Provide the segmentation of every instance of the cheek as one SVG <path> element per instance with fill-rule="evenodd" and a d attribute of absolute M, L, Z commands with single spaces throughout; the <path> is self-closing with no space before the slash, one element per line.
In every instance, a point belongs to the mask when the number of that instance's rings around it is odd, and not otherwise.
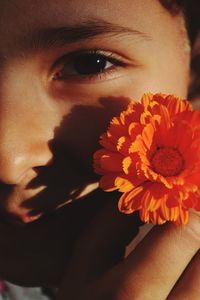
<path fill-rule="evenodd" d="M 106 130 L 109 123 L 113 116 L 117 115 L 124 109 L 125 109 L 129 100 L 124 97 L 109 96 L 105 95 L 101 97 L 94 96 L 90 95 L 88 98 L 85 94 L 85 98 L 82 94 L 82 101 L 79 103 L 74 103 L 71 107 L 71 111 L 67 114 L 63 116 L 61 124 L 56 131 L 56 136 L 57 140 L 61 141 L 65 148 L 72 152 L 75 159 L 83 164 L 88 167 L 92 165 L 92 157 L 94 152 L 100 147 L 99 142 L 99 138 L 102 133 Z M 77 97 L 80 96 L 77 91 Z"/>
<path fill-rule="evenodd" d="M 142 94 L 142 88 L 138 86 L 137 80 L 134 80 L 138 77 L 129 73 L 127 76 L 123 76 L 122 78 L 96 84 L 63 84 L 62 88 L 58 88 L 54 90 L 54 101 L 58 105 L 61 115 L 63 115 L 61 126 L 58 128 L 56 136 L 65 146 L 65 147 L 73 150 L 73 154 L 86 165 L 90 165 L 91 167 L 93 153 L 100 147 L 99 140 L 100 135 L 107 130 L 109 123 L 113 116 L 119 115 L 122 110 L 126 109 L 131 97 L 140 97 Z M 65 107 L 70 105 L 71 107 L 70 112 L 65 114 Z"/>
<path fill-rule="evenodd" d="M 99 147 L 99 137 L 106 129 L 112 117 L 119 114 L 127 105 L 131 98 L 138 101 L 144 93 L 149 92 L 156 93 L 160 92 L 168 94 L 175 94 L 184 98 L 187 96 L 187 91 L 189 76 L 189 55 L 186 55 L 185 62 L 179 55 L 179 51 L 176 56 L 172 49 L 162 49 L 161 53 L 156 50 L 151 52 L 150 58 L 143 67 L 130 69 L 120 78 L 106 82 L 95 84 L 83 84 L 65 85 L 60 88 L 55 89 L 53 97 L 55 102 L 59 109 L 62 116 L 62 121 L 57 135 L 66 147 L 71 149 L 77 158 L 87 165 L 91 165 L 93 152 Z"/>
<path fill-rule="evenodd" d="M 166 64 L 162 66 L 160 63 L 159 67 L 153 67 L 145 70 L 145 71 L 137 73 L 137 77 L 132 82 L 132 84 L 127 87 L 126 91 L 126 95 L 132 97 L 136 100 L 139 100 L 143 94 L 148 92 L 155 93 L 174 94 L 182 98 L 186 98 L 187 96 L 189 77 L 189 67 L 187 70 L 183 68 L 177 67 L 172 68 L 172 67 L 168 68 Z"/>
<path fill-rule="evenodd" d="M 182 98 L 186 98 L 187 97 L 189 81 L 189 56 L 185 57 L 185 61 L 183 61 L 178 56 L 176 59 L 172 57 L 168 56 L 168 60 L 167 58 L 163 62 L 161 57 L 160 61 L 158 61 L 158 65 L 153 68 L 152 69 L 152 78 L 157 78 L 156 84 L 160 90 L 164 93 L 169 94 L 175 94 Z M 153 79 L 152 82 L 153 84 Z"/>

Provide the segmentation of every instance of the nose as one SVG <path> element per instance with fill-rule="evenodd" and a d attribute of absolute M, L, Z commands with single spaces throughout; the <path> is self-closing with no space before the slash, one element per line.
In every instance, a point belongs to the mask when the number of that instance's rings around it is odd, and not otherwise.
<path fill-rule="evenodd" d="M 19 121 L 20 116 L 15 116 L 12 121 L 6 123 L 5 118 L 0 120 L 0 182 L 7 184 L 18 184 L 36 168 L 41 166 L 45 166 L 49 164 L 52 160 L 52 153 L 49 148 L 48 141 L 47 137 L 43 136 L 40 128 L 34 126 L 34 123 L 26 122 L 25 119 Z"/>
<path fill-rule="evenodd" d="M 53 156 L 52 152 L 49 147 L 49 141 L 53 138 L 51 118 L 48 118 L 48 110 L 41 103 L 36 105 L 36 101 L 39 102 L 40 97 L 35 97 L 33 90 L 30 94 L 16 93 L 16 89 L 10 88 L 8 89 L 1 89 L 0 96 L 0 183 L 16 185 L 23 181 L 28 176 L 30 176 L 37 167 L 45 166 L 51 163 Z"/>
<path fill-rule="evenodd" d="M 0 131 L 0 182 L 5 184 L 14 185 L 24 182 L 24 179 L 35 174 L 35 170 L 38 167 L 45 166 L 50 164 L 52 160 L 52 153 L 49 148 L 47 142 L 45 145 L 42 140 L 38 140 L 36 144 L 32 138 L 31 130 L 24 132 L 24 130 L 17 132 L 9 128 L 9 130 Z"/>

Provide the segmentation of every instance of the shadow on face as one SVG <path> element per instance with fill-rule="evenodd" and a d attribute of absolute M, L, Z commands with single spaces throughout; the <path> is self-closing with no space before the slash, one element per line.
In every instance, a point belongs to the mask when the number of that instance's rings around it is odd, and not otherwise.
<path fill-rule="evenodd" d="M 74 106 L 70 114 L 64 117 L 60 125 L 54 130 L 54 137 L 49 143 L 49 147 L 53 154 L 53 161 L 49 166 L 39 167 L 37 169 L 38 175 L 27 184 L 26 189 L 34 189 L 44 185 L 46 187 L 35 196 L 19 204 L 20 207 L 27 210 L 30 219 L 40 215 L 46 214 L 67 203 L 82 198 L 81 194 L 88 185 L 98 181 L 98 176 L 93 171 L 92 165 L 93 161 L 92 157 L 94 152 L 99 148 L 99 136 L 107 129 L 108 123 L 114 115 L 118 115 L 121 111 L 125 109 L 130 100 L 129 98 L 121 97 L 111 97 L 99 99 L 101 106 L 97 107 L 80 105 Z M 2 209 L 7 205 L 1 202 Z"/>

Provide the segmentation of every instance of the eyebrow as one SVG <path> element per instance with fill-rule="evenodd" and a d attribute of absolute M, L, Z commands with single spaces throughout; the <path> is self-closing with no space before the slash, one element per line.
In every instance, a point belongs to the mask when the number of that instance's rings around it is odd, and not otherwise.
<path fill-rule="evenodd" d="M 36 50 L 46 49 L 65 46 L 65 45 L 70 44 L 76 43 L 83 40 L 89 40 L 99 36 L 116 36 L 127 35 L 132 37 L 136 37 L 148 41 L 152 39 L 146 34 L 140 31 L 136 30 L 116 24 L 111 23 L 103 20 L 93 20 L 91 21 L 83 22 L 75 25 L 63 27 L 55 28 L 48 28 L 38 29 L 30 34 L 26 34 L 24 38 L 22 43 L 24 47 L 29 49 Z"/>

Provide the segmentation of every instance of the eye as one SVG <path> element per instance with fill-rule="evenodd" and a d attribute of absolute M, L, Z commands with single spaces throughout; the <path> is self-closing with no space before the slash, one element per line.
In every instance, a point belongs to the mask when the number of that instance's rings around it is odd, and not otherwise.
<path fill-rule="evenodd" d="M 65 80 L 79 78 L 85 79 L 86 78 L 92 78 L 97 77 L 106 73 L 116 70 L 116 68 L 121 67 L 125 65 L 125 63 L 122 58 L 115 54 L 101 50 L 92 50 L 86 51 L 78 52 L 66 55 L 62 57 L 55 63 L 53 67 L 54 73 L 53 80 Z"/>

